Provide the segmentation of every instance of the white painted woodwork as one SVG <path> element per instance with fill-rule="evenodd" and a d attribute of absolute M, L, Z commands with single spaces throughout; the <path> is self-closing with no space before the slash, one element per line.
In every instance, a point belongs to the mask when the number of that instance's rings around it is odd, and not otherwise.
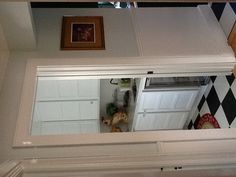
<path fill-rule="evenodd" d="M 233 156 L 235 148 L 233 141 L 236 134 L 234 129 L 225 130 L 189 131 L 171 131 L 149 132 L 140 132 L 116 134 L 99 134 L 75 136 L 68 135 L 60 136 L 29 136 L 28 131 L 30 126 L 27 122 L 27 117 L 31 117 L 32 103 L 35 82 L 31 80 L 36 76 L 34 69 L 38 66 L 44 66 L 43 69 L 53 75 L 58 67 L 60 73 L 64 73 L 71 74 L 72 72 L 65 69 L 75 69 L 73 75 L 78 71 L 85 77 L 111 77 L 121 77 L 113 74 L 117 74 L 125 76 L 146 76 L 146 72 L 151 69 L 155 71 L 156 75 L 163 76 L 190 75 L 205 75 L 220 74 L 230 72 L 235 58 L 226 52 L 229 58 L 222 54 L 216 56 L 212 55 L 208 56 L 203 53 L 202 56 L 164 57 L 137 57 L 138 54 L 133 32 L 132 23 L 129 17 L 130 14 L 128 9 L 118 11 L 111 9 L 82 9 L 79 11 L 76 9 L 37 9 L 35 17 L 37 25 L 38 45 L 38 49 L 34 52 L 12 52 L 6 80 L 0 101 L 1 122 L 0 127 L 4 135 L 1 140 L 1 159 L 14 158 L 31 158 L 36 157 L 40 158 L 67 157 L 78 157 L 81 159 L 86 156 L 93 157 L 104 156 L 106 158 L 112 155 L 117 157 L 131 155 L 147 155 L 149 160 L 157 151 L 157 147 L 161 149 L 161 145 L 155 142 L 172 140 L 181 141 L 192 140 L 189 144 L 183 144 L 177 148 L 171 143 L 172 150 L 176 150 L 180 154 L 177 159 L 171 154 L 165 158 L 173 158 L 175 162 L 174 165 L 179 164 L 181 158 L 186 157 L 185 150 L 192 141 L 197 142 L 188 149 L 189 154 L 195 153 L 198 155 L 189 157 L 190 160 L 195 160 L 204 166 L 207 161 L 211 164 L 215 164 L 226 160 L 228 164 L 236 163 L 232 156 Z M 100 51 L 81 51 L 67 52 L 59 50 L 61 22 L 61 16 L 67 13 L 78 15 L 103 15 L 106 20 L 104 24 L 106 48 L 108 50 Z M 22 137 L 15 139 L 14 146 L 28 147 L 26 148 L 12 148 L 12 143 L 13 131 L 17 123 L 18 127 L 16 133 Z M 26 60 L 34 58 L 38 60 L 35 65 L 31 63 L 29 67 L 35 68 L 29 72 L 25 70 Z M 203 156 L 204 162 L 196 158 L 203 154 L 214 154 L 211 156 Z M 20 107 L 19 116 L 25 117 L 16 123 L 17 114 Z M 216 144 L 210 145 L 209 140 L 215 140 L 221 144 Z M 219 158 L 214 159 L 220 152 L 225 152 Z M 215 33 L 215 28 L 210 27 L 211 33 Z M 160 166 L 170 163 L 165 160 Z M 151 162 L 146 167 L 155 164 L 155 162 Z M 55 67 L 53 72 L 48 66 Z M 49 161 L 48 169 L 53 165 Z M 135 170 L 140 169 L 140 166 L 136 165 Z M 21 97 L 21 92 L 22 86 L 24 90 Z M 20 97 L 23 98 L 22 102 L 20 106 Z M 26 85 L 23 86 L 24 76 Z M 80 164 L 75 167 L 84 167 Z M 19 127 L 24 124 L 26 127 Z M 171 13 L 169 9 L 166 13 Z M 64 146 L 59 146 L 59 144 L 64 144 Z M 51 145 L 55 147 L 46 147 Z M 178 151 L 182 150 L 183 154 Z M 121 165 L 125 163 L 118 163 Z M 38 146 L 34 148 L 30 147 Z"/>
<path fill-rule="evenodd" d="M 229 164 L 230 161 L 236 157 L 231 157 L 227 160 L 223 162 L 220 158 L 223 155 L 218 155 L 211 160 L 215 160 L 214 166 L 210 164 L 210 156 L 204 156 L 209 159 L 205 159 L 201 156 L 192 156 L 192 159 L 186 158 L 182 158 L 178 163 L 174 160 L 167 159 L 163 156 L 152 156 L 146 157 L 138 156 L 134 158 L 130 156 L 126 157 L 117 157 L 113 156 L 105 157 L 80 158 L 48 159 L 30 159 L 18 161 L 6 161 L 0 165 L 0 175 L 6 177 L 45 177 L 53 177 L 76 176 L 80 177 L 84 176 L 91 177 L 120 177 L 124 176 L 135 177 L 151 176 L 170 177 L 199 177 L 199 175 L 203 177 L 219 177 L 234 176 L 235 172 L 236 172 L 234 164 Z M 181 167 L 181 169 L 175 169 L 175 167 Z M 198 165 L 202 163 L 203 165 Z"/>
<path fill-rule="evenodd" d="M 30 4 L 29 2 L 0 2 L 0 22 L 3 28 L 8 45 L 9 49 L 14 50 L 31 50 L 36 48 L 36 37 L 34 23 L 32 14 Z"/>
<path fill-rule="evenodd" d="M 136 55 L 133 51 L 131 55 L 125 55 L 121 57 L 111 57 L 109 51 L 107 55 L 99 58 L 100 55 L 91 57 L 82 57 L 84 53 L 78 58 L 75 53 L 68 57 L 64 52 L 59 54 L 56 52 L 52 59 L 45 59 L 45 54 L 41 59 L 37 56 L 30 60 L 27 65 L 20 109 L 18 116 L 22 119 L 17 123 L 16 136 L 21 136 L 13 142 L 15 145 L 32 146 L 32 144 L 42 145 L 44 140 L 53 138 L 49 136 L 44 136 L 31 137 L 28 132 L 30 126 L 29 119 L 32 114 L 32 108 L 33 98 L 35 94 L 35 78 L 38 76 L 52 76 L 60 78 L 60 76 L 77 77 L 77 79 L 98 79 L 105 78 L 134 77 L 150 77 L 147 71 L 153 71 L 152 77 L 157 77 L 199 75 L 207 75 L 227 73 L 231 72 L 235 59 L 232 51 L 227 45 L 224 33 L 217 22 L 212 17 L 213 14 L 208 6 L 202 6 L 195 9 L 182 8 L 146 9 L 136 9 L 131 11 L 125 10 L 120 11 L 121 14 L 129 14 L 128 17 L 132 16 L 131 23 L 135 28 L 135 36 L 137 40 L 139 48 L 139 55 Z M 168 27 L 175 26 L 176 34 L 179 34 L 181 38 L 178 38 L 178 35 L 172 35 L 173 44 L 180 44 L 183 39 L 183 45 L 178 45 L 169 51 L 163 49 L 163 53 L 156 53 L 157 49 L 144 41 L 149 38 L 156 39 L 151 28 L 157 29 L 158 25 Z M 97 135 L 89 138 L 85 135 L 79 139 L 81 144 L 93 144 L 93 141 L 106 143 L 115 142 L 122 142 L 124 139 L 105 138 L 105 136 L 101 135 L 105 139 L 101 140 L 96 138 Z M 48 35 L 40 37 L 40 51 L 46 50 L 42 42 L 49 41 L 51 34 L 54 38 L 56 34 L 60 34 L 59 27 L 54 28 L 56 33 L 48 33 L 48 25 L 45 29 L 39 28 L 42 32 Z M 50 21 L 50 19 L 46 22 L 41 19 L 45 16 L 41 14 L 36 14 L 35 18 L 41 22 L 36 25 L 47 23 L 50 26 L 56 27 L 55 23 Z M 74 137 L 77 141 L 73 141 L 73 138 L 65 138 L 64 144 L 69 144 L 78 143 L 78 138 Z M 154 44 L 159 41 L 160 47 L 165 47 L 171 41 L 167 40 L 163 45 L 164 40 L 158 40 L 154 40 Z M 170 32 L 174 32 L 173 29 L 165 29 L 161 27 L 160 35 L 166 31 L 166 36 Z M 172 21 L 176 18 L 183 17 L 183 22 L 176 23 Z M 156 18 L 156 14 L 161 15 L 153 22 L 149 17 L 153 14 Z M 55 16 L 49 15 L 59 22 L 60 17 L 56 11 Z M 53 40 L 51 44 L 55 44 L 59 40 L 58 35 Z M 141 13 L 149 20 L 141 20 Z M 100 11 L 92 10 L 93 14 L 100 14 Z M 55 141 L 51 141 L 48 143 L 56 143 L 56 137 L 52 136 Z M 203 34 L 205 42 L 202 43 L 203 38 L 198 36 Z M 88 11 L 81 11 L 82 15 L 88 13 Z M 147 25 L 147 29 L 139 26 Z M 186 40 L 182 38 L 186 32 Z M 199 26 L 199 32 L 194 28 Z M 40 143 L 34 140 L 34 138 L 40 140 Z M 61 59 L 54 59 L 59 55 Z M 62 143 L 61 138 L 57 137 L 61 140 L 57 143 Z M 187 13 L 190 17 L 184 17 Z M 167 16 L 168 21 L 163 20 Z M 186 47 L 188 41 L 191 43 Z M 188 29 L 192 29 L 189 31 L 183 31 Z M 53 47 L 53 51 L 58 51 Z M 44 12 L 39 9 L 38 12 Z M 112 31 L 107 32 L 110 35 Z M 154 50 L 149 53 L 150 49 Z M 61 8 L 60 12 L 64 12 Z M 46 14 L 50 13 L 46 10 Z M 191 20 L 191 16 L 195 21 Z M 108 29 L 106 25 L 104 29 Z M 150 32 L 146 31 L 150 28 Z M 205 36 L 209 34 L 209 38 Z M 73 86 L 69 89 L 73 90 Z M 109 44 L 111 42 L 109 37 Z M 191 46 L 195 48 L 188 48 Z"/>
<path fill-rule="evenodd" d="M 147 112 L 166 111 L 180 111 L 178 110 L 186 111 L 190 111 L 197 95 L 198 94 L 198 90 L 178 90 L 178 88 L 175 89 L 177 90 L 173 89 L 172 91 L 158 91 L 142 92 L 138 110 L 138 112 Z"/>
<path fill-rule="evenodd" d="M 134 66 L 133 60 L 129 65 L 114 65 L 116 66 L 102 65 L 109 61 L 102 63 L 103 59 L 97 66 L 88 66 L 86 63 L 90 60 L 96 61 L 91 58 L 90 59 L 81 61 L 82 60 L 70 59 L 64 60 L 60 59 L 44 60 L 36 59 L 28 60 L 26 73 L 25 76 L 25 84 L 23 89 L 22 102 L 19 114 L 20 119 L 18 119 L 21 123 L 17 124 L 16 137 L 14 143 L 15 146 L 31 146 L 36 143 L 37 145 L 56 144 L 58 143 L 73 144 L 76 142 L 80 144 L 94 144 L 94 142 L 101 143 L 105 143 L 129 141 L 133 142 L 140 141 L 147 141 L 143 139 L 138 140 L 139 138 L 134 140 L 133 135 L 129 137 L 129 133 L 123 133 L 118 135 L 122 139 L 116 138 L 111 138 L 115 135 L 107 134 L 95 134 L 91 135 L 87 134 L 79 135 L 75 135 L 65 138 L 68 136 L 63 136 L 64 138 L 60 136 L 31 136 L 27 133 L 30 126 L 29 120 L 31 115 L 32 109 L 32 102 L 34 101 L 35 89 L 32 85 L 35 85 L 36 81 L 35 78 L 38 76 L 42 77 L 47 76 L 51 76 L 56 77 L 60 80 L 66 76 L 70 79 L 72 78 L 81 79 L 95 79 L 108 78 L 125 77 L 133 77 L 142 76 L 149 77 L 151 76 L 145 73 L 143 68 L 147 69 L 149 65 L 139 66 L 137 68 L 137 62 Z M 176 72 L 167 74 L 163 73 L 164 74 L 159 76 L 177 76 Z M 116 60 L 117 63 L 124 62 L 124 58 L 120 60 Z M 151 136 L 152 141 L 156 141 L 155 136 Z M 144 63 L 144 60 L 135 60 L 141 63 Z M 175 111 L 184 111 L 181 109 L 175 109 Z M 189 75 L 189 73 L 185 73 L 182 71 L 184 75 Z M 49 141 L 52 137 L 54 141 Z M 159 75 L 153 74 L 153 77 Z M 71 67 L 64 67 L 69 65 Z M 76 138 L 74 141 L 72 137 Z M 188 102 L 184 105 L 187 106 Z M 205 75 L 207 73 L 201 73 Z M 167 105 L 164 102 L 163 105 Z M 58 138 L 59 141 L 55 140 Z M 147 59 L 145 62 L 149 61 Z M 135 126 L 135 119 L 134 124 Z M 23 132 L 25 133 L 18 133 Z"/>
<path fill-rule="evenodd" d="M 41 121 L 35 122 L 33 122 L 32 131 L 32 135 L 50 135 L 67 134 L 71 134 L 90 133 L 99 133 L 99 120 L 85 120 L 81 121 L 64 121 L 46 122 Z"/>
<path fill-rule="evenodd" d="M 138 96 L 140 97 L 139 101 L 137 105 L 136 115 L 133 127 L 134 127 L 134 131 L 154 130 L 169 129 L 183 129 L 184 126 L 188 118 L 189 114 L 193 107 L 193 104 L 196 99 L 197 94 L 198 96 L 199 89 L 193 89 L 187 90 L 183 88 L 182 89 L 178 88 L 172 88 L 172 90 L 159 90 L 147 91 L 143 90 Z"/>
<path fill-rule="evenodd" d="M 175 158 L 182 159 L 177 162 L 173 159 L 169 159 L 164 156 L 145 156 L 137 155 L 136 157 L 128 156 L 118 157 L 114 156 L 104 157 L 77 158 L 61 159 L 46 159 L 26 160 L 22 161 L 24 168 L 24 177 L 31 177 L 48 176 L 46 177 L 56 176 L 60 177 L 65 176 L 69 176 L 108 177 L 108 176 L 117 177 L 126 175 L 131 177 L 136 176 L 163 176 L 168 177 L 179 176 L 183 177 L 192 176 L 196 177 L 200 175 L 204 177 L 217 176 L 224 176 L 236 173 L 235 172 L 235 165 L 233 164 L 229 165 L 230 161 L 236 157 L 232 157 L 227 160 L 223 162 L 220 158 L 223 155 L 218 155 L 213 158 L 215 161 L 214 165 L 210 165 L 209 156 L 191 156 L 192 158 L 184 156 L 185 157 L 175 156 Z M 175 170 L 175 167 L 182 167 L 179 169 Z M 199 165 L 203 163 L 206 165 Z M 203 158 L 207 157 L 207 159 Z"/>
<path fill-rule="evenodd" d="M 22 165 L 20 161 L 8 160 L 1 163 L 0 164 L 0 176 L 3 177 L 22 177 L 23 175 L 23 169 Z"/>
<path fill-rule="evenodd" d="M 211 56 L 228 56 L 232 55 L 232 51 L 227 44 L 227 39 L 226 41 L 225 35 L 220 26 L 211 9 L 208 5 L 204 5 L 197 8 L 193 7 L 189 8 L 147 8 L 133 9 L 132 11 L 134 22 L 136 34 L 138 38 L 139 42 L 139 46 L 140 52 L 142 56 L 160 56 L 158 57 L 167 56 L 184 56 L 186 57 L 197 56 L 201 57 L 203 55 L 211 57 L 206 60 L 207 62 L 212 61 L 216 62 L 218 61 L 217 57 L 212 59 Z M 232 60 L 229 58 L 224 61 L 235 61 L 235 59 Z M 202 61 L 205 63 L 206 61 Z"/>
<path fill-rule="evenodd" d="M 61 80 L 56 77 L 54 78 L 49 78 L 45 79 L 39 77 L 38 81 L 37 94 L 36 99 L 37 101 L 48 100 L 46 101 L 53 100 L 64 100 L 89 99 L 96 99 L 99 97 L 100 93 L 98 87 L 99 89 L 100 83 L 99 85 L 99 80 L 93 79 L 79 80 L 73 79 L 73 77 L 68 80 L 67 79 L 66 77 L 61 77 Z"/>
<path fill-rule="evenodd" d="M 86 70 L 86 77 L 92 77 L 93 74 L 107 74 L 105 77 L 113 71 L 113 73 L 120 74 L 138 76 L 136 75 L 146 76 L 146 72 L 151 68 L 164 76 L 171 75 L 196 75 L 201 74 L 205 75 L 225 73 L 230 71 L 234 62 L 233 56 L 226 57 L 221 55 L 213 56 L 208 56 L 174 57 L 166 57 L 140 58 L 130 57 L 126 58 L 106 57 L 111 55 L 120 56 L 130 53 L 130 48 L 124 45 L 117 47 L 115 44 L 123 42 L 120 38 L 119 30 L 115 33 L 108 28 L 115 26 L 105 24 L 105 29 L 109 34 L 109 52 L 98 52 L 100 53 L 86 52 L 81 53 L 75 52 L 71 54 L 55 50 L 50 51 L 53 47 L 58 48 L 59 37 L 55 39 L 50 38 L 50 36 L 60 36 L 58 30 L 60 26 L 55 26 L 51 28 L 50 23 L 54 23 L 50 18 L 57 12 L 53 13 L 49 12 L 43 14 L 48 18 L 39 17 L 49 28 L 55 29 L 58 33 L 45 31 L 42 32 L 43 24 L 38 25 L 42 27 L 40 32 L 41 36 L 39 44 L 46 47 L 38 51 L 38 55 L 30 53 L 13 53 L 3 94 L 0 101 L 1 105 L 1 130 L 4 134 L 1 138 L 1 159 L 8 158 L 48 158 L 44 161 L 35 159 L 27 161 L 24 165 L 24 177 L 53 176 L 77 176 L 81 175 L 86 176 L 112 176 L 106 173 L 111 172 L 113 176 L 117 176 L 116 172 L 124 176 L 168 176 L 166 175 L 175 176 L 210 176 L 218 176 L 235 175 L 235 167 L 236 159 L 235 155 L 236 137 L 236 133 L 235 129 L 211 130 L 140 132 L 116 134 L 99 134 L 75 136 L 41 136 L 33 137 L 28 135 L 29 121 L 27 118 L 31 117 L 32 100 L 34 93 L 34 87 L 35 83 L 34 79 L 36 75 L 36 66 L 46 66 L 44 70 L 48 65 L 55 66 L 61 65 L 60 72 L 64 69 L 69 68 L 68 64 L 75 65 Z M 38 60 L 46 60 L 38 62 L 38 65 L 29 64 L 32 70 L 27 69 L 25 76 L 25 83 L 22 94 L 22 101 L 19 115 L 25 118 L 18 120 L 16 134 L 22 136 L 15 139 L 14 146 L 28 147 L 19 149 L 11 147 L 14 127 L 16 123 L 15 121 L 18 110 L 18 106 L 24 74 L 25 60 L 28 58 L 38 58 Z M 123 29 L 125 25 L 120 25 L 126 18 L 120 18 L 118 24 L 115 15 L 110 15 L 110 19 L 116 23 L 118 28 Z M 164 171 L 172 171 L 175 167 L 180 165 L 188 171 L 180 171 L 169 173 Z M 83 144 L 85 146 L 55 146 L 61 143 L 65 145 Z M 57 159 L 51 160 L 50 157 L 65 157 L 66 159 Z M 54 144 L 53 148 L 45 147 L 41 148 L 35 146 L 49 146 Z M 215 28 L 210 27 L 211 33 L 215 33 Z M 77 161 L 67 157 L 79 157 Z M 45 58 L 52 57 L 54 61 L 49 61 Z M 64 13 L 63 13 L 56 16 L 58 20 Z M 101 57 L 91 59 L 91 55 Z M 128 48 L 126 52 L 118 49 Z M 114 38 L 111 34 L 118 34 L 118 35 Z M 103 73 L 100 68 L 95 66 L 102 66 Z M 163 166 L 164 172 L 159 172 Z M 189 171 L 189 169 L 199 169 L 194 171 Z M 122 17 L 127 17 L 125 12 Z M 43 42 L 48 41 L 48 46 Z M 211 172 L 209 168 L 215 168 Z M 127 42 L 131 41 L 124 37 Z M 36 148 L 29 148 L 34 145 Z M 127 31 L 127 36 L 131 35 Z M 115 41 L 112 45 L 110 41 Z M 108 68 L 108 72 L 103 68 Z M 59 21 L 53 21 L 59 24 Z M 54 58 L 60 58 L 60 61 Z M 54 74 L 50 69 L 48 71 Z M 91 65 L 95 65 L 94 69 Z M 25 125 L 22 129 L 21 125 Z"/>
<path fill-rule="evenodd" d="M 148 130 L 153 130 L 172 129 L 182 129 L 186 121 L 189 114 L 189 112 L 164 112 L 160 113 L 145 113 L 139 114 L 137 115 L 137 119 L 135 127 L 135 131 Z"/>

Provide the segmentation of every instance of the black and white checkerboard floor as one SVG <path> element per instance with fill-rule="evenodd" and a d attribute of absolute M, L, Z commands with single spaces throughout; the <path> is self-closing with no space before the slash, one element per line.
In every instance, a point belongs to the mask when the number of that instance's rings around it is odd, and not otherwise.
<path fill-rule="evenodd" d="M 200 117 L 206 113 L 212 114 L 217 120 L 221 128 L 236 128 L 236 78 L 232 75 L 227 76 L 212 76 L 209 84 L 203 96 L 202 97 L 197 109 L 193 118 L 190 122 L 188 126 L 189 129 L 193 129 L 197 127 Z M 228 37 L 235 23 L 236 17 L 236 3 L 212 3 L 211 7 L 217 19 L 221 25 L 224 32 L 227 37 Z"/>
<path fill-rule="evenodd" d="M 196 127 L 201 116 L 205 114 L 205 113 L 209 113 L 213 115 L 217 120 L 221 128 L 231 128 L 236 127 L 236 82 L 235 76 L 232 75 L 228 76 L 212 76 L 209 84 L 204 94 L 201 99 L 200 103 L 198 105 L 198 110 L 196 114 L 196 119 L 191 121 L 188 127 L 190 129 L 196 128 Z"/>

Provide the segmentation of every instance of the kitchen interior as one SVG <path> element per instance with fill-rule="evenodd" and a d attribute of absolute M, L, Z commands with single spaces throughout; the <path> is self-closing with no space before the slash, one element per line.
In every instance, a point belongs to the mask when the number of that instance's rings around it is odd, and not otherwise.
<path fill-rule="evenodd" d="M 153 77 L 131 78 L 97 79 L 82 79 L 64 76 L 66 77 L 38 77 L 37 88 L 32 121 L 31 134 L 36 135 L 67 134 L 94 133 L 121 132 L 153 131 L 164 130 L 174 130 L 187 129 L 190 122 L 194 117 L 199 101 L 211 80 L 209 76 L 175 77 Z"/>
<path fill-rule="evenodd" d="M 150 68 L 154 60 L 157 65 L 157 70 L 161 75 L 149 73 L 141 77 L 111 77 L 90 79 L 75 77 L 59 77 L 55 76 L 37 77 L 37 83 L 30 130 L 31 135 L 44 135 L 67 134 L 124 132 L 155 131 L 164 130 L 197 129 L 204 127 L 201 119 L 207 112 L 212 114 L 211 120 L 217 121 L 218 125 L 207 122 L 208 128 L 223 128 L 236 127 L 235 115 L 234 109 L 226 110 L 231 105 L 235 105 L 235 99 L 227 101 L 226 106 L 222 106 L 226 96 L 234 99 L 234 77 L 231 73 L 234 59 L 232 51 L 227 44 L 225 34 L 226 30 L 221 28 L 208 5 L 200 5 L 196 7 L 182 8 L 134 8 L 132 12 L 127 9 L 119 9 L 119 13 L 112 9 L 105 9 L 101 12 L 97 9 L 60 9 L 56 9 L 53 16 L 50 16 L 50 9 L 32 6 L 32 18 L 35 22 L 35 26 L 30 23 L 29 28 L 33 31 L 34 26 L 38 43 L 35 53 L 17 53 L 16 58 L 30 59 L 35 58 L 60 58 L 64 60 L 71 58 L 78 59 L 85 66 L 87 58 L 108 58 L 110 63 L 127 64 L 127 62 L 134 64 L 135 56 L 139 62 L 140 56 L 145 60 L 150 59 Z M 105 45 L 107 49 L 99 51 L 64 51 L 60 50 L 61 27 L 62 17 L 69 14 L 84 16 L 95 16 L 102 15 L 104 19 Z M 150 19 L 155 15 L 156 23 L 144 19 Z M 128 27 L 123 29 L 117 22 L 122 22 L 122 26 Z M 219 95 L 218 100 L 210 99 L 217 97 L 213 94 Z M 94 60 L 98 66 L 103 64 Z M 168 76 L 163 76 L 167 73 L 173 73 Z M 24 38 L 32 42 L 31 38 Z M 112 13 L 114 18 L 109 18 Z M 129 61 L 125 57 L 131 57 Z M 213 104 L 214 100 L 218 105 Z M 136 37 L 140 43 L 136 42 Z M 24 45 L 19 45 L 18 48 Z"/>
<path fill-rule="evenodd" d="M 31 111 L 30 133 L 35 136 L 40 135 L 99 133 L 124 132 L 137 132 L 167 130 L 181 130 L 207 128 L 227 128 L 236 127 L 236 112 L 229 105 L 235 105 L 234 78 L 231 74 L 235 59 L 232 49 L 228 46 L 226 35 L 229 36 L 230 31 L 221 27 L 214 15 L 212 8 L 207 4 L 188 7 L 143 8 L 123 9 L 113 9 L 105 8 L 101 10 L 97 8 L 72 8 L 44 8 L 32 3 L 32 7 L 24 5 L 22 7 L 29 18 L 25 20 L 33 36 L 24 38 L 26 45 L 16 43 L 8 38 L 11 48 L 30 47 L 28 52 L 13 52 L 10 60 L 20 62 L 19 67 L 24 74 L 26 62 L 35 59 L 42 63 L 46 60 L 55 60 L 52 66 L 56 66 L 63 61 L 67 67 L 66 61 L 75 61 L 79 66 L 104 67 L 109 66 L 112 74 L 112 67 L 132 66 L 130 71 L 122 67 L 115 71 L 117 75 L 110 76 L 107 72 L 100 78 L 98 70 L 93 70 L 94 78 L 81 78 L 77 76 L 38 76 L 35 92 L 35 99 Z M 104 25 L 105 50 L 62 50 L 60 46 L 62 30 L 62 17 L 72 15 L 77 16 L 102 16 Z M 7 21 L 3 21 L 3 26 L 8 36 L 21 37 L 10 30 L 17 24 L 13 23 L 9 27 Z M 14 8 L 6 4 L 6 8 L 2 7 L 3 16 L 12 12 Z M 211 118 L 203 116 L 208 113 L 212 114 Z M 227 14 L 223 14 L 221 18 L 227 19 Z M 20 78 L 23 86 L 24 75 Z M 148 19 L 156 19 L 154 23 Z M 119 78 L 119 74 L 127 75 Z M 11 20 L 15 23 L 14 16 Z M 22 101 L 22 105 L 26 104 Z"/>
<path fill-rule="evenodd" d="M 187 163 L 191 159 L 196 162 L 199 158 L 203 158 L 200 164 L 202 168 L 206 170 L 206 159 L 212 159 L 209 169 L 220 159 L 229 162 L 231 168 L 234 149 L 233 143 L 226 143 L 233 138 L 228 136 L 225 142 L 216 138 L 223 138 L 214 134 L 215 139 L 209 136 L 208 131 L 191 131 L 187 129 L 216 128 L 235 128 L 236 106 L 236 81 L 232 71 L 235 59 L 225 38 L 229 36 L 230 30 L 224 29 L 213 23 L 217 19 L 212 19 L 211 13 L 204 13 L 212 8 L 207 6 L 181 9 L 182 13 L 176 9 L 151 9 L 142 14 L 143 9 L 134 10 L 137 19 L 129 20 L 129 13 L 122 11 L 114 16 L 113 11 L 104 10 L 100 12 L 89 9 L 82 10 L 74 9 L 46 9 L 34 8 L 32 13 L 27 3 L 17 12 L 13 6 L 12 12 L 15 18 L 3 14 L 7 8 L 1 4 L 1 17 L 8 17 L 1 22 L 7 37 L 14 36 L 8 40 L 10 55 L 1 97 L 1 129 L 2 135 L 1 160 L 10 159 L 28 159 L 34 170 L 36 165 L 37 175 L 46 176 L 37 172 L 44 172 L 40 163 L 43 158 L 48 159 L 56 157 L 56 162 L 61 163 L 60 159 L 64 157 L 78 157 L 84 162 L 84 156 L 94 157 L 98 166 L 98 156 L 108 158 L 113 155 L 117 161 L 117 156 L 137 155 L 146 156 L 148 160 L 156 155 L 158 160 L 165 156 L 163 164 L 174 163 L 176 172 L 182 169 L 175 166 L 183 163 L 168 155 L 178 152 L 180 159 L 186 158 Z M 107 57 L 111 64 L 117 64 L 120 57 L 131 57 L 130 63 L 132 63 L 132 57 L 140 56 L 147 61 L 149 57 L 155 57 L 159 74 L 153 76 L 151 72 L 142 77 L 125 77 L 89 78 L 52 76 L 42 77 L 37 77 L 37 81 L 30 130 L 27 125 L 27 130 L 32 136 L 26 136 L 14 147 L 12 143 L 16 126 L 22 124 L 21 120 L 17 121 L 20 102 L 22 106 L 28 102 L 21 102 L 26 61 L 32 59 L 60 59 L 68 61 L 71 57 L 86 66 L 86 60 L 99 57 L 97 61 L 91 60 L 90 64 L 104 65 L 103 59 Z M 59 46 L 61 31 L 61 17 L 67 13 L 75 15 L 104 15 L 106 51 L 61 51 Z M 85 146 L 81 145 L 64 147 L 63 138 L 80 141 L 84 136 L 73 138 L 73 136 L 52 136 L 45 143 L 43 138 L 50 137 L 39 135 L 92 134 L 96 139 L 98 133 L 102 133 L 107 138 L 110 132 L 115 137 L 113 132 L 138 132 L 127 134 L 123 133 L 118 135 L 128 135 L 135 139 L 138 134 L 148 131 L 157 131 L 153 134 L 166 133 L 166 129 L 170 133 L 186 133 L 185 137 L 189 138 L 191 146 L 187 145 L 186 139 L 177 139 L 174 135 L 170 142 L 165 135 L 161 137 L 166 148 L 159 148 L 158 139 L 152 144 L 153 148 L 129 142 L 123 146 L 101 145 Z M 132 33 L 141 41 L 141 47 L 132 42 Z M 139 28 L 136 34 L 129 25 L 134 20 Z M 30 23 L 24 23 L 31 30 L 26 33 L 24 29 L 20 29 L 21 21 Z M 65 175 L 61 171 L 62 164 L 58 164 L 56 176 Z M 51 160 L 44 165 L 49 169 L 54 168 Z M 153 26 L 149 17 L 153 17 L 157 23 Z M 139 138 L 149 143 L 149 136 Z M 31 168 L 23 166 L 24 172 L 30 172 Z M 223 13 L 221 23 L 227 24 L 222 19 L 227 19 Z M 41 142 L 31 141 L 31 137 L 35 138 Z M 11 27 L 7 26 L 11 21 L 15 22 Z M 15 135 L 21 135 L 21 128 Z M 194 156 L 186 157 L 187 152 Z M 192 133 L 197 136 L 191 140 Z M 202 154 L 213 155 L 208 158 Z M 27 12 L 26 17 L 22 16 L 23 12 Z M 127 164 L 122 161 L 123 164 L 127 170 Z M 164 171 L 171 168 L 164 166 Z M 69 167 L 68 172 L 75 172 Z M 203 134 L 206 134 L 206 138 L 202 140 Z M 136 156 L 133 161 L 138 164 Z M 163 174 L 162 165 L 159 172 Z M 128 64 L 122 60 L 120 64 Z M 83 166 L 81 162 L 76 168 Z M 225 152 L 221 157 L 218 153 Z M 153 62 L 149 59 L 151 68 Z M 99 143 L 105 143 L 98 138 Z M 196 139 L 203 143 L 199 145 Z M 25 17 L 19 21 L 18 17 Z M 18 40 L 21 36 L 25 40 Z M 181 132 L 172 130 L 186 130 Z M 137 152 L 136 147 L 142 150 Z M 22 146 L 27 148 L 14 148 Z M 165 75 L 172 72 L 171 76 Z M 230 6 L 228 2 L 225 8 Z M 36 24 L 35 28 L 30 24 Z M 176 60 L 170 57 L 176 56 Z M 224 131 L 226 135 L 229 129 Z M 179 143 L 185 144 L 179 147 Z M 184 167 L 184 171 L 190 170 Z M 141 167 L 137 165 L 137 169 Z"/>

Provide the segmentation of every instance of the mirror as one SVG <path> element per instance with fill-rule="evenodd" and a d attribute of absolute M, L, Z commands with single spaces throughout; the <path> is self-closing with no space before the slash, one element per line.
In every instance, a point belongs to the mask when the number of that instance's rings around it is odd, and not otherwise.
<path fill-rule="evenodd" d="M 188 125 L 194 117 L 200 96 L 207 86 L 210 81 L 210 77 L 170 77 L 156 78 L 158 77 L 149 78 L 145 77 L 141 78 L 122 78 L 100 79 L 80 79 L 79 77 L 67 76 L 55 76 L 43 77 L 38 76 L 34 103 L 33 116 L 31 124 L 31 135 L 49 135 L 72 134 L 97 133 L 120 132 L 154 131 L 159 130 L 173 130 L 188 129 Z"/>

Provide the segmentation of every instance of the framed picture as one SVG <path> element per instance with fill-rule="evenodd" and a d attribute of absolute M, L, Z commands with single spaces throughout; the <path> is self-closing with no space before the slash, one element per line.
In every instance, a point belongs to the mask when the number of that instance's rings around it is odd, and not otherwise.
<path fill-rule="evenodd" d="M 103 21 L 103 17 L 99 16 L 65 16 L 64 15 L 62 24 L 61 43 L 61 49 L 64 50 L 104 50 L 105 48 L 104 34 Z"/>

